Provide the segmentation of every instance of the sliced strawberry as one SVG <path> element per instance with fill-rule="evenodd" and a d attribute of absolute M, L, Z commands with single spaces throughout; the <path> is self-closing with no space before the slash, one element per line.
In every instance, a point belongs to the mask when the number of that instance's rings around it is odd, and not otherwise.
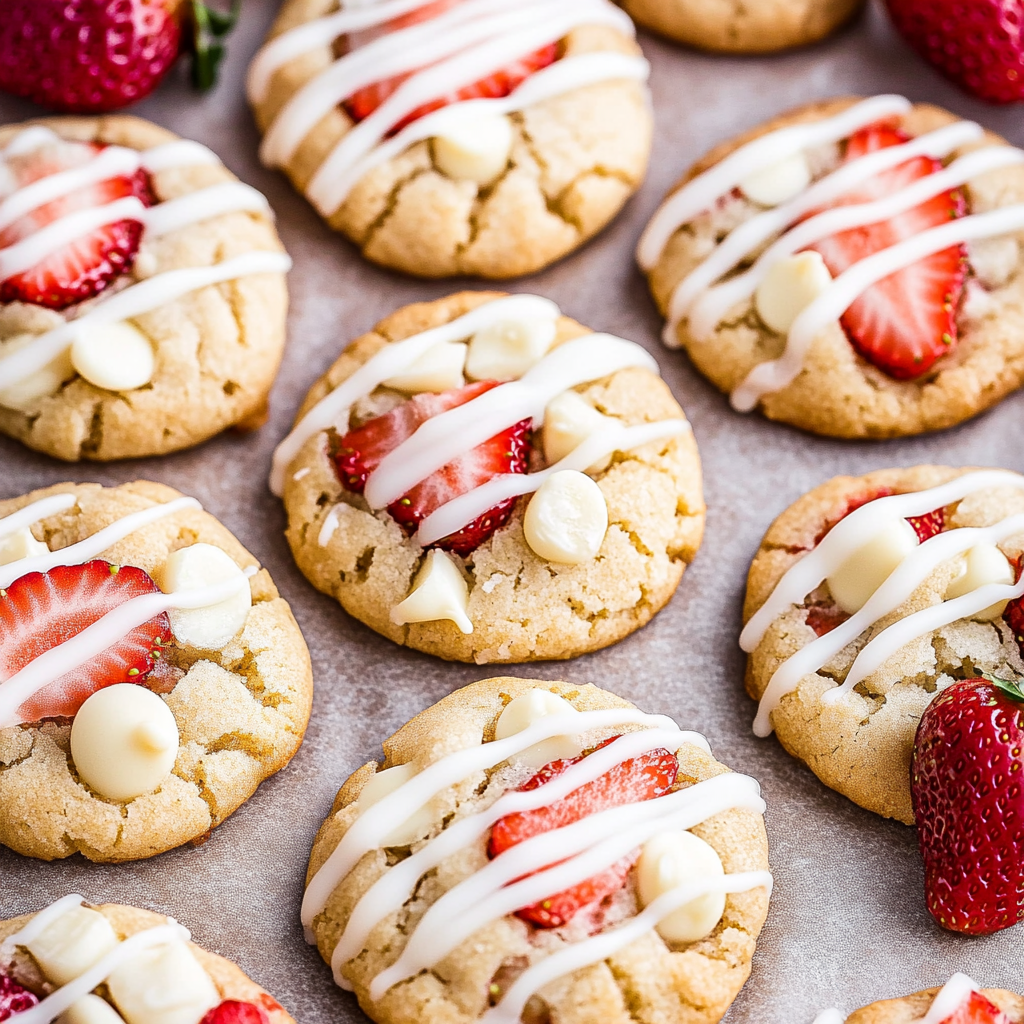
<path fill-rule="evenodd" d="M 914 379 L 929 371 L 939 358 L 951 351 L 957 341 L 956 316 L 965 285 L 966 249 L 954 245 L 872 285 L 849 309 L 841 321 L 852 344 L 865 359 L 896 379 Z M 835 277 L 866 257 L 965 214 L 966 209 L 962 194 L 957 190 L 946 192 L 888 221 L 840 233 L 811 247 L 819 252 Z M 924 156 L 910 160 L 870 180 L 833 203 L 832 207 L 874 201 L 888 196 L 941 169 L 941 162 Z M 845 161 L 850 162 L 870 152 L 904 143 L 910 138 L 893 127 L 875 126 L 860 130 L 849 142 Z"/>
<path fill-rule="evenodd" d="M 209 1011 L 202 1019 L 200 1024 L 268 1024 L 269 1019 L 267 1014 L 263 1008 L 252 1003 L 236 1000 L 225 1000 Z M 274 1006 L 280 1009 L 279 1005 L 274 1001 Z"/>
<path fill-rule="evenodd" d="M 836 628 L 849 618 L 849 615 L 834 605 L 827 606 L 815 605 L 808 609 L 805 622 L 820 638 Z"/>
<path fill-rule="evenodd" d="M 946 516 L 944 508 L 940 508 L 921 516 L 908 517 L 908 521 L 915 531 L 921 544 L 939 534 L 944 532 Z"/>
<path fill-rule="evenodd" d="M 493 858 L 536 835 L 566 826 L 591 815 L 616 807 L 661 797 L 671 790 L 678 773 L 678 759 L 668 751 L 659 749 L 622 762 L 598 778 L 548 806 L 531 811 L 509 815 L 494 824 L 488 847 L 488 855 Z M 565 925 L 580 911 L 597 903 L 621 889 L 639 854 L 637 850 L 596 876 L 540 903 L 517 911 L 517 916 L 540 927 L 555 928 Z M 557 778 L 587 755 L 568 760 L 558 760 L 547 765 L 521 787 L 522 792 L 533 790 Z M 605 746 L 618 737 L 613 737 L 600 746 Z"/>
<path fill-rule="evenodd" d="M 943 1019 L 939 1024 L 1013 1024 L 1011 1018 L 1004 1013 L 981 993 L 975 991 L 961 1004 L 953 1014 Z"/>
<path fill-rule="evenodd" d="M 141 239 L 142 225 L 137 220 L 125 219 L 105 226 L 74 240 L 33 267 L 0 282 L 0 302 L 21 301 L 59 310 L 99 294 L 119 275 L 131 267 Z M 131 176 L 119 176 L 90 185 L 36 208 L 0 231 L 0 248 L 15 244 L 55 221 L 77 211 L 99 207 L 129 196 L 136 196 L 148 207 L 154 200 L 147 172 L 140 170 Z M 11 159 L 7 166 L 20 188 L 51 174 L 81 166 L 104 147 L 94 144 L 59 142 Z"/>
<path fill-rule="evenodd" d="M 43 573 L 28 573 L 0 592 L 0 685 L 40 655 L 76 636 L 107 613 L 135 597 L 160 592 L 155 583 L 142 569 L 133 566 L 117 567 L 100 559 L 82 565 L 60 566 Z M 74 715 L 87 698 L 97 690 L 118 683 L 142 683 L 154 666 L 154 657 L 171 638 L 168 616 L 162 613 L 116 641 L 107 651 L 55 680 L 24 702 L 16 711 L 17 722 L 34 722 L 46 718 Z"/>
<path fill-rule="evenodd" d="M 387 508 L 392 517 L 411 533 L 427 515 L 447 502 L 501 474 L 526 472 L 530 421 L 524 420 L 473 449 L 435 472 Z M 385 415 L 372 420 L 341 438 L 337 445 L 335 461 L 339 478 L 347 490 L 362 494 L 367 478 L 385 456 L 414 433 L 426 420 L 470 401 L 496 386 L 496 382 L 479 382 L 438 394 L 420 394 Z M 513 498 L 494 507 L 458 532 L 438 542 L 439 546 L 466 556 L 506 522 L 515 503 Z"/>

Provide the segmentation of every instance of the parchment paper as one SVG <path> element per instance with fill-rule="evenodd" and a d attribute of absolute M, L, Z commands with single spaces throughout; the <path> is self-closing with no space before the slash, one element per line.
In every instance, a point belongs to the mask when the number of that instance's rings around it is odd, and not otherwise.
<path fill-rule="evenodd" d="M 287 430 L 302 395 L 346 343 L 400 304 L 445 295 L 460 283 L 414 281 L 367 266 L 344 240 L 330 232 L 282 176 L 259 167 L 258 136 L 243 98 L 243 73 L 274 15 L 275 0 L 247 0 L 221 83 L 211 95 L 199 99 L 187 86 L 183 69 L 133 112 L 211 146 L 237 175 L 269 195 L 294 264 L 289 348 L 273 396 L 272 421 L 254 436 L 226 436 L 178 456 L 122 464 L 66 466 L 0 438 L 0 496 L 70 479 L 114 484 L 142 477 L 162 481 L 195 495 L 262 560 L 291 604 L 312 651 L 317 691 L 309 732 L 296 758 L 198 848 L 186 847 L 146 862 L 98 867 L 77 857 L 48 865 L 0 850 L 0 918 L 33 910 L 72 890 L 92 900 L 127 902 L 174 915 L 191 929 L 198 942 L 231 958 L 278 997 L 300 1022 L 366 1022 L 352 997 L 333 987 L 328 969 L 302 939 L 297 913 L 310 844 L 341 782 L 359 765 L 380 754 L 379 742 L 408 718 L 459 685 L 501 673 L 595 683 L 706 733 L 719 759 L 760 779 L 766 797 L 776 891 L 749 982 L 726 1019 L 732 1024 L 808 1024 L 824 1006 L 853 1007 L 944 982 L 957 969 L 985 984 L 1021 989 L 1024 926 L 984 939 L 957 938 L 935 927 L 924 907 L 914 830 L 870 815 L 824 787 L 776 743 L 752 736 L 753 703 L 742 692 L 743 659 L 737 646 L 742 592 L 748 564 L 769 521 L 798 496 L 832 475 L 928 461 L 1024 468 L 1021 440 L 1024 393 L 961 428 L 918 440 L 860 444 L 826 441 L 730 411 L 725 400 L 677 354 L 658 345 L 660 322 L 631 256 L 639 233 L 672 181 L 707 148 L 794 105 L 839 94 L 893 91 L 946 106 L 1024 144 L 1022 109 L 996 109 L 971 101 L 938 78 L 892 34 L 879 8 L 831 42 L 795 54 L 753 59 L 714 58 L 641 36 L 651 62 L 658 130 L 648 183 L 610 230 L 578 254 L 512 290 L 540 292 L 592 327 L 634 339 L 653 351 L 692 421 L 703 457 L 709 517 L 705 544 L 671 604 L 647 628 L 606 651 L 567 662 L 497 668 L 452 665 L 395 646 L 348 618 L 298 574 L 283 537 L 284 513 L 265 485 L 271 449 Z M 31 105 L 0 97 L 0 123 L 37 114 Z"/>

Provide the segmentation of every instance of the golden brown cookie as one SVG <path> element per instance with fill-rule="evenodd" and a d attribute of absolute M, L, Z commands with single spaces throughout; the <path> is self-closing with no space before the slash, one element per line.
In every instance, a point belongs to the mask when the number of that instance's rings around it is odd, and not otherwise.
<path fill-rule="evenodd" d="M 639 252 L 661 313 L 668 317 L 665 343 L 684 348 L 696 367 L 745 411 L 757 408 L 766 416 L 822 435 L 848 438 L 902 437 L 954 426 L 997 403 L 1024 382 L 1024 262 L 1015 228 L 1024 204 L 1024 171 L 1002 139 L 933 106 L 909 104 L 897 97 L 849 98 L 808 105 L 716 148 L 694 167 L 666 199 Z M 806 217 L 836 200 L 860 204 L 891 199 L 944 167 L 964 186 L 932 194 L 931 203 L 873 221 L 864 254 L 948 224 L 951 210 L 969 217 L 1003 211 L 961 254 L 955 245 L 863 290 L 840 319 L 825 311 L 807 330 L 814 333 L 802 357 L 793 325 L 848 264 L 860 229 L 832 231 L 814 242 L 794 233 L 792 246 L 756 261 L 766 245 L 781 238 L 777 222 L 808 232 Z M 942 159 L 918 156 L 892 170 L 875 173 L 827 201 L 802 198 L 853 169 L 854 157 L 945 129 L 928 150 Z M 791 152 L 773 165 L 769 154 L 754 161 L 760 170 L 737 184 L 728 173 L 743 148 L 771 136 L 774 152 Z M 774 133 L 802 125 L 806 131 L 849 124 L 856 108 L 872 112 L 855 122 L 859 125 L 820 136 L 801 150 L 776 149 L 787 136 Z M 717 198 L 710 209 L 698 198 L 692 214 L 688 203 L 681 224 L 669 209 L 705 171 Z M 707 279 L 689 276 L 763 223 L 753 250 L 747 242 L 708 275 L 725 288 L 711 290 Z"/>
<path fill-rule="evenodd" d="M 825 38 L 855 16 L 863 7 L 863 0 L 759 0 L 755 4 L 740 3 L 735 0 L 623 0 L 623 6 L 637 22 L 677 41 L 711 51 L 731 53 L 766 53 L 810 44 Z"/>
<path fill-rule="evenodd" d="M 924 1018 L 940 989 L 932 988 L 904 997 L 876 1002 L 853 1013 L 846 1019 L 846 1024 L 911 1024 Z M 981 994 L 1001 1011 L 1015 1024 L 1024 1023 L 1024 997 L 1009 991 L 998 989 L 981 989 Z"/>
<path fill-rule="evenodd" d="M 0 978 L 5 981 L 4 998 L 20 1002 L 16 1012 L 49 998 L 56 1014 L 69 1005 L 68 1020 L 114 1019 L 115 1008 L 129 1020 L 138 1020 L 140 1008 L 152 1020 L 173 1012 L 178 1020 L 194 1019 L 212 1024 L 295 1024 L 289 1013 L 234 963 L 189 941 L 189 933 L 171 918 L 135 907 L 113 904 L 90 905 L 75 897 L 66 897 L 35 913 L 0 922 Z M 92 989 L 76 998 L 65 988 L 106 956 L 111 956 L 110 969 Z M 149 932 L 155 940 L 146 947 Z"/>
<path fill-rule="evenodd" d="M 249 94 L 263 138 L 263 162 L 281 167 L 333 228 L 347 235 L 370 261 L 423 277 L 436 278 L 467 274 L 501 280 L 532 273 L 575 250 L 605 226 L 640 185 L 646 171 L 653 131 L 645 68 L 628 17 L 606 0 L 567 10 L 558 5 L 509 3 L 466 30 L 470 7 L 426 2 L 388 26 L 375 23 L 346 36 L 336 0 L 287 0 L 250 72 Z M 404 55 L 427 52 L 446 59 L 441 71 L 460 63 L 492 69 L 460 95 L 477 98 L 461 120 L 455 105 L 433 115 L 439 88 Z M 403 85 L 402 96 L 414 89 L 416 97 L 402 104 L 394 77 L 374 81 L 374 70 L 391 67 L 417 73 Z M 392 117 L 374 114 L 385 101 L 401 104 Z M 473 82 L 475 73 L 464 69 L 450 81 Z M 367 22 L 365 9 L 347 17 Z M 506 57 L 483 58 L 495 48 Z M 475 45 L 458 50 L 457 38 Z M 402 129 L 391 139 L 396 117 Z M 445 89 L 448 104 L 455 90 Z"/>
<path fill-rule="evenodd" d="M 1024 549 L 1024 532 L 1013 517 L 1024 513 L 1024 477 L 1009 472 L 924 466 L 882 470 L 859 477 L 837 477 L 808 493 L 778 517 L 765 536 L 750 569 L 744 611 L 747 691 L 761 703 L 756 730 L 765 735 L 773 727 L 785 749 L 808 765 L 824 783 L 869 810 L 911 824 L 910 761 L 920 716 L 940 687 L 985 673 L 1016 679 L 1024 672 L 1024 659 L 1014 632 L 1021 598 L 1004 599 L 1021 591 L 1015 563 Z M 1000 601 L 974 596 L 983 584 L 1002 586 Z M 975 605 L 963 614 L 948 611 L 948 601 L 965 596 Z M 881 590 L 896 569 L 907 574 L 888 598 Z M 911 618 L 943 613 L 945 624 Z M 875 608 L 863 606 L 878 595 Z"/>
<path fill-rule="evenodd" d="M 377 1024 L 398 1024 L 429 1013 L 431 1020 L 499 1021 L 550 1018 L 572 1023 L 596 1020 L 619 1024 L 641 1017 L 708 1024 L 720 1020 L 749 974 L 751 958 L 768 908 L 766 838 L 755 780 L 732 774 L 711 756 L 701 736 L 675 732 L 670 719 L 638 715 L 632 704 L 594 686 L 499 677 L 468 685 L 421 713 L 384 743 L 385 765 L 369 762 L 347 780 L 313 846 L 302 917 L 340 985 L 354 988 L 362 1008 Z M 578 775 L 562 784 L 574 797 L 544 797 L 568 769 Z M 536 874 L 550 858 L 564 861 L 558 881 Z M 687 871 L 674 876 L 672 849 L 685 849 Z M 531 893 L 520 884 L 495 892 L 494 886 L 530 873 Z M 557 763 L 526 785 L 546 758 L 579 755 Z M 551 735 L 567 723 L 579 719 L 579 735 Z M 581 849 L 592 859 L 585 867 L 563 859 Z M 733 893 L 701 904 L 716 883 Z M 555 889 L 592 871 L 591 885 Z M 550 828 L 564 829 L 544 849 L 538 848 Z M 598 874 L 622 847 L 623 860 Z M 548 721 L 545 740 L 527 747 Z M 665 881 L 661 888 L 649 889 L 654 872 Z M 513 800 L 521 813 L 501 815 Z M 694 810 L 703 793 L 711 803 Z"/>
<path fill-rule="evenodd" d="M 108 202 L 146 204 L 38 262 L 26 274 L 0 282 L 0 430 L 37 450 L 68 461 L 117 459 L 161 454 L 193 446 L 230 427 L 255 428 L 265 420 L 268 395 L 283 354 L 287 297 L 284 273 L 288 266 L 265 199 L 235 178 L 210 151 L 137 117 L 119 116 L 51 118 L 0 128 L 0 146 L 27 148 L 0 162 L 0 197 L 28 202 L 30 179 L 42 176 L 35 187 L 52 184 L 54 173 L 88 174 L 98 160 L 110 161 L 116 153 L 142 167 L 74 190 L 63 199 L 77 215 L 102 213 Z M 76 280 L 76 250 L 91 246 L 82 261 L 107 283 L 97 296 L 74 299 L 74 289 L 52 292 L 59 273 Z M 5 228 L 35 243 L 44 227 L 64 222 L 63 207 L 54 213 L 45 205 Z M 54 359 L 27 375 L 4 359 L 54 343 Z M 33 150 L 26 138 L 47 129 Z"/>
<path fill-rule="evenodd" d="M 107 489 L 93 484 L 62 484 L 0 503 L 0 518 L 21 511 L 30 524 L 0 537 L 0 569 L 5 604 L 0 607 L 0 726 L 0 842 L 21 854 L 49 860 L 79 852 L 93 861 L 123 861 L 149 857 L 188 842 L 200 841 L 253 794 L 260 783 L 288 763 L 302 740 L 311 708 L 312 680 L 308 650 L 286 601 L 281 598 L 268 574 L 225 528 L 194 501 L 159 483 L 138 482 Z M 65 690 L 53 683 L 22 703 L 12 693 L 11 677 L 37 658 L 134 597 L 160 593 L 152 576 L 170 595 L 226 580 L 230 599 L 217 591 L 199 611 L 174 611 L 129 635 L 136 646 L 125 649 L 124 628 L 117 628 L 99 649 L 122 652 L 124 661 L 86 662 L 84 686 Z M 74 550 L 72 567 L 31 576 L 62 560 L 47 557 L 107 529 L 120 534 Z M 98 721 L 102 740 L 99 753 L 89 741 Z M 92 690 L 141 678 L 143 686 Z M 141 717 L 126 724 L 121 716 L 138 705 Z M 94 582 L 105 574 L 118 577 L 106 589 Z M 157 730 L 139 741 L 136 724 Z M 114 766 L 103 763 L 102 748 L 113 750 Z M 106 702 L 127 690 L 129 704 Z M 29 557 L 24 574 L 12 558 Z M 148 751 L 155 759 L 138 761 Z"/>
<path fill-rule="evenodd" d="M 447 659 L 485 663 L 571 657 L 612 644 L 645 624 L 670 599 L 701 540 L 704 518 L 699 457 L 691 431 L 652 359 L 633 343 L 591 333 L 539 297 L 463 292 L 441 300 L 404 307 L 352 343 L 312 389 L 299 411 L 296 429 L 278 450 L 274 482 L 288 513 L 287 537 L 299 567 L 317 588 L 337 599 L 345 610 L 391 640 Z M 433 430 L 441 411 L 476 395 L 475 421 L 518 384 L 507 384 L 490 396 L 494 372 L 508 380 L 529 374 L 531 399 L 514 415 L 518 423 L 474 449 L 459 426 L 448 435 L 458 459 L 436 473 L 424 465 L 430 452 L 395 455 L 412 475 L 374 511 L 367 500 L 366 471 L 428 416 Z M 429 538 L 413 531 L 426 513 L 500 474 L 540 473 L 571 454 L 598 431 L 614 432 L 597 456 L 559 474 L 573 493 L 567 498 L 553 479 L 534 494 L 484 504 Z M 448 354 L 440 379 L 421 372 L 398 382 L 406 391 L 379 385 L 378 362 L 402 356 L 398 346 L 444 336 L 437 352 Z M 445 597 L 434 602 L 438 615 L 413 605 L 431 591 L 422 584 L 435 568 Z M 525 356 L 508 346 L 537 342 L 540 348 Z"/>

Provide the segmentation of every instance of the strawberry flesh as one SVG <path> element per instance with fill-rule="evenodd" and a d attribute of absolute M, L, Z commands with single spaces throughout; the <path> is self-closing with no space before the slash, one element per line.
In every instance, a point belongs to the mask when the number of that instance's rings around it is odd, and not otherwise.
<path fill-rule="evenodd" d="M 956 317 L 963 293 L 966 269 L 966 251 L 963 246 L 954 246 L 926 258 L 873 284 L 845 313 L 841 322 L 853 346 L 866 360 L 897 380 L 915 379 L 928 372 L 941 357 L 953 350 L 958 338 Z M 945 191 L 924 203 L 889 220 L 846 231 L 818 243 L 811 248 L 819 252 L 834 277 L 873 254 L 964 215 L 966 208 L 960 191 Z M 889 196 L 942 169 L 941 162 L 922 155 L 879 175 L 833 202 L 833 207 L 874 201 Z M 862 129 L 848 142 L 847 163 L 868 153 L 904 143 L 910 137 L 892 127 L 876 126 Z"/>
<path fill-rule="evenodd" d="M 981 993 L 975 991 L 970 994 L 952 1015 L 943 1019 L 939 1024 L 1013 1024 L 1011 1019 Z"/>
<path fill-rule="evenodd" d="M 7 975 L 0 974 L 0 1023 L 31 1008 L 40 1002 L 36 995 Z"/>
<path fill-rule="evenodd" d="M 1011 926 L 1024 919 L 1024 697 L 1016 687 L 980 677 L 948 686 L 927 706 L 917 731 L 911 765 L 911 784 L 914 810 L 925 871 L 925 890 L 927 907 L 941 927 L 968 935 L 989 934 Z"/>
<path fill-rule="evenodd" d="M 818 604 L 808 609 L 805 622 L 820 638 L 836 628 L 849 618 L 849 615 L 835 605 L 824 606 Z"/>
<path fill-rule="evenodd" d="M 388 508 L 389 514 L 411 534 L 420 522 L 442 505 L 504 473 L 526 473 L 529 448 L 528 439 L 530 420 L 524 420 L 498 434 L 436 471 Z M 362 493 L 369 475 L 387 455 L 413 434 L 428 419 L 467 403 L 497 386 L 497 382 L 484 381 L 438 394 L 420 394 L 388 413 L 372 420 L 341 438 L 336 445 L 335 463 L 339 478 L 345 488 L 355 493 Z M 509 499 L 490 509 L 464 528 L 438 542 L 439 547 L 467 556 L 507 521 L 515 504 L 515 499 Z"/>
<path fill-rule="evenodd" d="M 47 651 L 73 638 L 112 610 L 134 598 L 160 592 L 153 580 L 142 569 L 130 566 L 118 567 L 100 559 L 82 565 L 58 566 L 45 573 L 33 572 L 19 578 L 0 594 L 0 684 Z M 153 668 L 161 647 L 171 641 L 168 615 L 160 614 L 116 641 L 107 651 L 56 679 L 29 698 L 15 711 L 19 722 L 27 723 L 55 717 L 73 716 L 90 695 L 100 689 L 118 683 L 142 683 Z"/>
<path fill-rule="evenodd" d="M 908 517 L 908 521 L 917 533 L 918 539 L 922 543 L 945 531 L 946 514 L 943 507 L 921 516 Z"/>
<path fill-rule="evenodd" d="M 488 846 L 488 855 L 492 858 L 536 835 L 566 826 L 604 810 L 657 798 L 669 792 L 675 783 L 679 767 L 677 758 L 667 750 L 659 749 L 622 762 L 598 778 L 546 807 L 506 816 L 494 824 Z M 632 867 L 639 855 L 639 850 L 622 859 L 601 873 L 537 904 L 517 910 L 517 917 L 543 928 L 559 928 L 570 922 L 581 910 L 596 905 L 622 888 Z M 587 755 L 572 759 L 553 761 L 520 787 L 521 791 L 534 790 L 557 778 Z M 605 746 L 618 737 L 613 737 L 600 746 Z"/>
<path fill-rule="evenodd" d="M 124 219 L 104 226 L 73 240 L 32 267 L 0 282 L 0 303 L 19 301 L 61 310 L 99 294 L 118 276 L 131 268 L 138 250 L 142 234 L 142 225 L 138 220 Z M 148 177 L 142 169 L 131 176 L 119 176 L 90 185 L 38 207 L 0 230 L 0 248 L 13 245 L 53 222 L 74 212 L 103 206 L 125 197 L 136 196 L 148 207 L 154 200 Z M 79 167 L 97 154 L 104 147 L 94 144 L 59 142 L 11 159 L 6 165 L 20 188 L 54 173 Z"/>
<path fill-rule="evenodd" d="M 209 1011 L 202 1019 L 200 1024 L 268 1024 L 269 1020 L 268 1015 L 262 1007 L 249 1002 L 234 1000 L 225 1000 Z M 280 1005 L 273 1001 L 276 1008 L 280 1009 Z"/>

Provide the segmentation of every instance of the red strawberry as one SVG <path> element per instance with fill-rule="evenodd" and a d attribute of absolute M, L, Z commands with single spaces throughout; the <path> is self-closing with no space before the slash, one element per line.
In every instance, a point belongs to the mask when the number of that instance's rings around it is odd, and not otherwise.
<path fill-rule="evenodd" d="M 1011 630 L 1021 652 L 1022 657 L 1024 657 L 1024 596 L 1010 602 L 1003 614 L 1003 618 Z"/>
<path fill-rule="evenodd" d="M 43 573 L 28 573 L 0 592 L 0 685 L 43 653 L 74 637 L 113 609 L 135 597 L 160 592 L 152 579 L 141 569 L 132 566 L 118 567 L 100 559 L 82 565 L 60 566 Z M 105 653 L 55 680 L 23 703 L 15 712 L 16 722 L 3 722 L 8 725 L 62 716 L 72 716 L 93 692 L 116 683 L 142 683 L 152 669 L 160 647 L 171 639 L 167 614 L 161 614 L 140 626 L 114 644 Z"/>
<path fill-rule="evenodd" d="M 238 5 L 227 15 L 193 0 L 5 0 L 0 26 L 0 90 L 22 96 L 55 110 L 80 113 L 109 112 L 140 100 L 154 90 L 177 57 L 182 39 L 182 12 L 190 14 L 194 49 L 193 80 L 202 89 L 212 84 L 224 48 L 220 40 L 234 24 Z"/>
<path fill-rule="evenodd" d="M 909 44 L 941 73 L 975 96 L 993 103 L 1010 103 L 1024 99 L 1024 10 L 1019 0 L 886 0 L 895 27 Z"/>
<path fill-rule="evenodd" d="M 849 309 L 841 321 L 852 344 L 863 357 L 895 379 L 919 378 L 957 343 L 956 315 L 964 288 L 966 256 L 963 246 L 952 246 L 874 284 Z M 862 259 L 964 214 L 966 206 L 959 191 L 942 193 L 927 202 L 888 221 L 846 231 L 816 244 L 813 248 L 819 252 L 835 277 Z M 873 179 L 831 204 L 837 206 L 868 202 L 884 198 L 941 169 L 939 161 L 918 156 Z M 907 142 L 909 136 L 891 127 L 877 126 L 861 130 L 849 142 L 846 157 L 848 162 L 870 152 Z"/>
<path fill-rule="evenodd" d="M 808 609 L 805 622 L 820 637 L 825 635 L 840 625 L 850 617 L 835 605 L 828 606 L 816 605 Z"/>
<path fill-rule="evenodd" d="M 5 1021 L 17 1014 L 25 1011 L 38 1004 L 39 1000 L 37 996 L 14 980 L 6 975 L 0 974 L 0 1022 Z"/>
<path fill-rule="evenodd" d="M 249 1002 L 234 1000 L 225 1000 L 209 1011 L 202 1019 L 200 1024 L 268 1024 L 269 1020 L 267 1013 L 261 1007 Z"/>
<path fill-rule="evenodd" d="M 503 473 L 525 473 L 527 466 L 529 420 L 524 420 L 490 439 L 434 473 L 389 507 L 388 511 L 395 520 L 412 532 L 425 517 L 443 504 Z M 384 457 L 410 436 L 428 419 L 468 402 L 496 386 L 496 382 L 479 382 L 438 394 L 420 394 L 383 416 L 376 418 L 339 439 L 335 459 L 338 474 L 343 486 L 356 493 L 362 493 L 368 476 Z M 458 532 L 437 543 L 439 547 L 467 555 L 493 534 L 509 518 L 515 499 L 497 505 Z"/>
<path fill-rule="evenodd" d="M 922 543 L 945 531 L 945 508 L 940 508 L 921 516 L 908 517 L 908 521 L 914 529 L 921 543 Z"/>
<path fill-rule="evenodd" d="M 29 269 L 0 282 L 0 302 L 21 301 L 59 310 L 94 296 L 103 290 L 120 274 L 131 267 L 141 239 L 142 226 L 139 221 L 128 219 L 112 223 L 76 239 Z M 58 219 L 71 213 L 108 204 L 118 199 L 134 195 L 148 206 L 153 200 L 148 177 L 141 169 L 135 175 L 115 177 L 83 188 L 39 207 L 0 230 L 0 248 L 12 245 Z M 7 161 L 7 168 L 18 186 L 24 186 L 52 174 L 78 167 L 92 159 L 103 147 L 93 144 L 58 141 Z"/>
<path fill-rule="evenodd" d="M 1013 1024 L 1012 1020 L 980 992 L 973 992 L 952 1015 L 943 1019 L 939 1024 Z"/>
<path fill-rule="evenodd" d="M 489 857 L 496 857 L 508 849 L 536 835 L 566 826 L 591 815 L 611 808 L 653 799 L 665 795 L 674 785 L 678 772 L 678 758 L 666 750 L 656 750 L 622 762 L 601 776 L 547 807 L 506 816 L 494 824 L 488 847 Z M 517 911 L 517 916 L 540 927 L 555 928 L 565 925 L 580 911 L 597 903 L 621 889 L 633 864 L 639 856 L 638 852 L 621 860 L 596 876 L 538 904 Z M 521 787 L 522 791 L 533 790 L 551 781 L 582 760 L 583 756 L 568 760 L 560 760 L 550 763 Z"/>
<path fill-rule="evenodd" d="M 926 709 L 916 735 L 911 768 L 912 797 L 924 864 L 926 901 L 930 912 L 943 928 L 967 934 L 987 934 L 1012 926 L 1024 918 L 1024 693 L 1017 684 L 987 678 L 977 678 L 949 685 Z"/>

